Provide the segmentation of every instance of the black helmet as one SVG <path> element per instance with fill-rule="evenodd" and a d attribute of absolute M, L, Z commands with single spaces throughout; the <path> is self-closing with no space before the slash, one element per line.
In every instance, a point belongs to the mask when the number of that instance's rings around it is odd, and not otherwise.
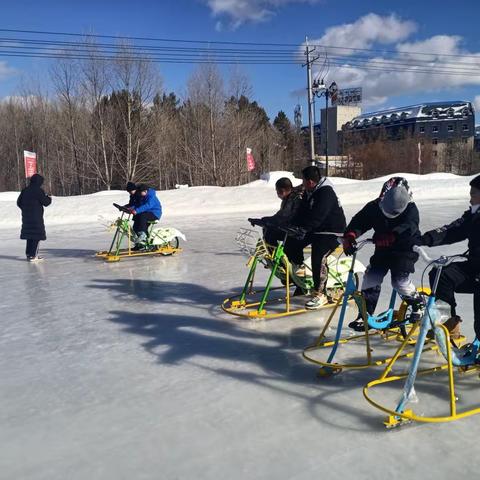
<path fill-rule="evenodd" d="M 400 185 L 404 187 L 409 194 L 410 195 L 410 199 L 412 199 L 412 193 L 407 180 L 403 177 L 391 177 L 390 179 L 386 181 L 383 185 L 380 193 L 379 198 L 382 199 L 386 193 L 388 191 L 392 188 Z"/>

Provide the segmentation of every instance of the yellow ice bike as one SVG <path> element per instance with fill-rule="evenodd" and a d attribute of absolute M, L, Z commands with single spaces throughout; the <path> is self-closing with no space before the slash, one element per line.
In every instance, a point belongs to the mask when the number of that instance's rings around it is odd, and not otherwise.
<path fill-rule="evenodd" d="M 442 269 L 457 259 L 466 257 L 465 255 L 443 256 L 436 259 L 429 258 L 421 247 L 415 248 L 428 264 L 425 270 L 432 265 L 436 270 L 431 292 L 427 299 L 422 320 L 416 324 L 394 355 L 379 378 L 368 383 L 363 389 L 363 393 L 368 402 L 375 407 L 388 414 L 384 423 L 387 428 L 395 427 L 412 421 L 432 423 L 449 422 L 480 413 L 480 401 L 473 405 L 465 406 L 464 400 L 460 400 L 456 388 L 458 377 L 471 373 L 478 373 L 480 369 L 480 342 L 477 337 L 473 343 L 462 346 L 452 340 L 446 327 L 439 322 L 440 316 L 435 303 L 435 295 Z M 412 408 L 406 408 L 418 399 L 415 389 L 415 385 L 418 376 L 437 373 L 442 371 L 447 371 L 446 381 L 441 393 L 447 392 L 448 412 L 420 414 Z M 404 381 L 403 389 L 400 400 L 395 406 L 390 406 L 372 398 L 372 391 L 383 385 L 389 385 Z M 395 374 L 393 370 L 412 334 L 418 335 L 414 354 L 406 374 Z M 424 345 L 428 336 L 433 336 L 439 353 L 444 363 L 434 365 L 427 368 L 420 368 L 420 363 L 424 354 Z M 480 385 L 477 378 L 470 382 L 470 388 L 477 390 Z"/>
<path fill-rule="evenodd" d="M 304 274 L 300 275 L 294 270 L 285 253 L 284 249 L 290 229 L 280 229 L 285 231 L 285 237 L 274 246 L 266 244 L 257 231 L 250 229 L 241 229 L 237 235 L 236 240 L 242 252 L 249 256 L 247 265 L 249 269 L 246 281 L 240 294 L 225 299 L 222 305 L 222 309 L 229 314 L 255 319 L 266 318 L 274 318 L 304 313 L 308 311 L 304 306 L 304 298 L 301 304 L 295 303 L 294 296 L 308 295 L 313 288 L 313 281 L 311 273 L 310 258 L 304 262 Z M 350 258 L 342 257 L 343 249 L 339 247 L 327 257 L 327 268 L 328 274 L 326 288 L 326 292 L 330 302 L 320 308 L 330 308 L 335 305 L 338 298 L 342 298 L 349 271 L 353 269 L 353 281 L 358 282 L 358 274 L 366 269 L 360 262 L 353 262 Z M 257 289 L 254 285 L 255 279 L 258 268 L 262 266 L 270 271 L 267 281 Z M 280 280 L 282 286 L 273 286 L 275 278 Z"/>
<path fill-rule="evenodd" d="M 416 338 L 415 334 L 416 326 L 411 323 L 412 309 L 405 301 L 401 301 L 399 307 L 395 308 L 397 301 L 397 292 L 393 290 L 390 298 L 389 307 L 381 313 L 376 315 L 367 314 L 365 300 L 361 292 L 357 290 L 358 282 L 354 280 L 354 271 L 352 266 L 349 273 L 344 294 L 336 303 L 315 342 L 304 349 L 303 356 L 306 360 L 319 366 L 318 376 L 323 377 L 337 374 L 346 369 L 363 369 L 387 364 L 391 360 L 393 351 L 391 344 L 404 342 L 405 351 L 401 354 L 402 358 L 412 356 Z M 344 335 L 343 328 L 346 318 L 348 305 L 350 297 L 355 301 L 354 310 L 359 311 L 364 321 L 364 332 Z M 351 265 L 355 265 L 358 250 L 373 240 L 369 239 L 359 242 L 353 255 Z M 329 339 L 327 335 L 336 318 L 338 323 L 332 328 L 335 332 L 333 339 Z M 434 348 L 431 344 L 426 349 Z"/>
<path fill-rule="evenodd" d="M 145 243 L 140 251 L 135 248 L 136 235 L 131 226 L 131 211 L 127 208 L 114 203 L 113 205 L 121 212 L 121 216 L 114 221 L 112 225 L 115 229 L 115 232 L 110 247 L 107 251 L 100 251 L 96 253 L 96 256 L 104 259 L 108 262 L 117 262 L 126 257 L 136 257 L 154 255 L 159 255 L 166 256 L 173 255 L 182 251 L 179 247 L 179 239 L 186 240 L 184 234 L 175 228 L 167 227 L 156 227 L 157 221 L 149 222 L 147 236 Z"/>

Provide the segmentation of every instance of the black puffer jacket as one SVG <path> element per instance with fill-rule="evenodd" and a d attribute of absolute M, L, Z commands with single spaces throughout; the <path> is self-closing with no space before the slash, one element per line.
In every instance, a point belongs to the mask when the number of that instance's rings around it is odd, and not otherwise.
<path fill-rule="evenodd" d="M 43 217 L 45 207 L 51 204 L 51 198 L 45 193 L 41 187 L 44 180 L 41 175 L 36 174 L 31 177 L 29 186 L 22 190 L 16 204 L 22 211 L 22 226 L 20 238 L 26 240 L 46 240 L 46 235 Z"/>
<path fill-rule="evenodd" d="M 376 248 L 374 256 L 370 260 L 370 264 L 378 266 L 408 272 L 413 272 L 415 263 L 418 259 L 418 254 L 412 251 L 412 246 L 418 244 L 420 238 L 419 223 L 419 214 L 418 209 L 414 202 L 410 202 L 404 212 L 395 218 L 389 218 L 384 215 L 379 206 L 380 199 L 376 199 L 366 204 L 352 219 L 347 227 L 346 232 L 352 231 L 358 237 L 369 230 L 374 229 L 374 235 L 390 233 L 395 234 L 395 241 L 390 247 L 382 248 Z"/>
<path fill-rule="evenodd" d="M 440 228 L 426 232 L 421 238 L 421 244 L 429 246 L 435 246 L 453 244 L 464 240 L 468 240 L 468 262 L 476 273 L 480 273 L 480 209 L 473 213 L 469 209 L 459 218 L 453 222 Z"/>
<path fill-rule="evenodd" d="M 303 187 L 301 184 L 300 186 L 294 187 L 288 197 L 282 200 L 281 204 L 280 209 L 277 213 L 272 216 L 266 217 L 262 217 L 262 221 L 270 226 L 276 227 L 289 224 L 296 213 L 300 205 L 302 199 L 303 191 Z"/>
<path fill-rule="evenodd" d="M 327 232 L 342 234 L 345 228 L 346 222 L 343 209 L 333 188 L 329 183 L 326 178 L 322 178 L 313 192 L 305 192 L 297 212 L 292 221 L 292 224 L 301 227 L 311 234 Z"/>

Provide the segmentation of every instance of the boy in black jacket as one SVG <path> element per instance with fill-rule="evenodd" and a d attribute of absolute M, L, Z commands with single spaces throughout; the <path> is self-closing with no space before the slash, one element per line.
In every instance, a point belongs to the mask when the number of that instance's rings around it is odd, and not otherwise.
<path fill-rule="evenodd" d="M 311 299 L 304 305 L 308 309 L 317 309 L 328 303 L 328 299 L 324 293 L 327 279 L 327 271 L 326 260 L 330 252 L 334 250 L 338 245 L 337 235 L 341 235 L 344 230 L 346 222 L 344 213 L 337 196 L 331 185 L 325 177 L 321 177 L 320 170 L 315 166 L 309 166 L 302 171 L 303 181 L 305 192 L 297 212 L 292 220 L 292 225 L 300 228 L 302 238 L 288 238 L 285 247 L 285 252 L 290 261 L 294 264 L 294 268 L 299 267 L 304 261 L 303 249 L 308 245 L 312 244 L 312 274 L 314 285 Z"/>
<path fill-rule="evenodd" d="M 353 217 L 346 230 L 344 237 L 344 250 L 347 255 L 352 254 L 355 249 L 356 239 L 370 229 L 374 230 L 373 241 L 375 245 L 375 252 L 371 258 L 363 279 L 362 291 L 366 304 L 366 309 L 369 314 L 373 314 L 379 298 L 383 279 L 389 270 L 391 274 L 392 286 L 403 299 L 411 302 L 413 310 L 417 312 L 420 307 L 419 297 L 413 284 L 410 279 L 410 273 L 414 273 L 414 265 L 418 258 L 418 254 L 412 251 L 412 247 L 418 242 L 420 237 L 419 224 L 419 213 L 415 204 L 412 200 L 407 181 L 401 177 L 393 177 L 384 184 L 380 197 L 368 203 Z M 350 323 L 349 327 L 357 331 L 364 331 L 364 321 L 360 317 Z"/>
<path fill-rule="evenodd" d="M 280 208 L 274 215 L 258 219 L 250 218 L 248 220 L 252 226 L 258 225 L 264 227 L 264 236 L 265 242 L 269 245 L 276 246 L 278 241 L 285 237 L 285 232 L 277 227 L 288 226 L 298 209 L 302 198 L 303 190 L 303 185 L 293 187 L 291 180 L 287 177 L 283 177 L 278 179 L 275 185 L 277 195 L 281 200 L 281 204 Z"/>
<path fill-rule="evenodd" d="M 472 293 L 474 304 L 474 328 L 476 336 L 480 340 L 480 174 L 470 182 L 470 202 L 471 206 L 460 218 L 449 224 L 437 229 L 426 232 L 420 239 L 420 245 L 433 246 L 446 245 L 468 240 L 468 248 L 467 261 L 461 262 L 455 262 L 443 268 L 436 291 L 436 298 L 444 301 L 451 306 L 451 317 L 444 323 L 453 338 L 460 336 L 460 317 L 456 315 L 456 303 L 454 293 Z M 431 270 L 430 275 L 431 284 L 435 277 L 435 270 Z"/>

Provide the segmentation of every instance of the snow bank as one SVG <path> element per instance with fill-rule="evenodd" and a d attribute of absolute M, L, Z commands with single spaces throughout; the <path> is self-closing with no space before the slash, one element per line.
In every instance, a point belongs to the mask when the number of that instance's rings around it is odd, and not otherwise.
<path fill-rule="evenodd" d="M 301 181 L 288 172 L 272 172 L 259 180 L 239 187 L 216 187 L 208 186 L 162 191 L 158 193 L 163 206 L 165 219 L 169 220 L 179 216 L 194 216 L 199 217 L 218 214 L 241 213 L 253 215 L 276 211 L 280 202 L 274 191 L 275 182 L 282 176 L 289 176 L 296 186 Z M 103 191 L 89 195 L 53 198 L 52 205 L 46 209 L 45 218 L 48 224 L 96 223 L 99 217 L 114 219 L 117 213 L 111 203 L 125 204 L 129 198 L 125 191 Z M 439 173 L 420 175 L 399 173 L 395 175 L 406 177 L 409 181 L 416 201 L 440 201 L 452 199 L 463 199 L 468 202 L 469 182 L 472 177 L 462 177 L 451 174 Z M 331 177 L 331 180 L 343 205 L 362 204 L 378 196 L 384 181 L 392 175 L 365 181 Z M 20 212 L 16 206 L 17 192 L 2 192 L 0 196 L 0 206 L 2 213 L 0 220 L 0 228 L 20 226 Z"/>

